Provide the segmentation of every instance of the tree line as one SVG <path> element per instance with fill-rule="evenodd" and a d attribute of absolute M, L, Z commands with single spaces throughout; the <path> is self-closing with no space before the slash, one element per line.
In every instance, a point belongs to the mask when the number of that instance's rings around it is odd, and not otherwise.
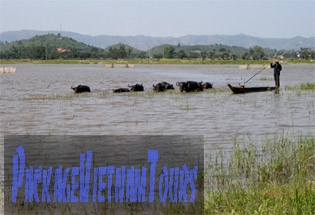
<path fill-rule="evenodd" d="M 266 49 L 260 46 L 255 46 L 249 49 L 237 47 L 232 47 L 221 45 L 212 45 L 206 50 L 201 49 L 204 46 L 192 46 L 195 48 L 197 47 L 197 50 L 189 50 L 191 46 L 187 47 L 182 47 L 178 46 L 166 45 L 163 49 L 163 53 L 153 54 L 153 58 L 176 58 L 181 59 L 202 58 L 203 60 L 207 59 L 236 60 L 240 59 L 247 60 L 265 60 L 276 57 L 285 58 L 315 59 L 315 50 L 308 48 L 302 48 L 298 51 L 294 50 L 284 50 Z M 284 56 L 281 55 L 285 52 Z"/>
<path fill-rule="evenodd" d="M 23 46 L 25 45 L 17 46 L 12 45 L 9 49 L 0 51 L 0 59 L 22 59 L 43 60 L 66 59 L 121 59 L 142 58 L 146 58 L 146 52 L 134 53 L 131 47 L 127 47 L 123 44 L 120 44 L 118 48 L 114 47 L 111 47 L 107 50 L 102 49 L 95 47 L 90 47 L 87 49 L 79 49 L 75 47 L 62 48 L 54 47 L 47 47 L 39 45 L 35 45 Z"/>
<path fill-rule="evenodd" d="M 166 45 L 160 46 L 147 51 L 141 51 L 124 44 L 118 44 L 105 49 L 84 45 L 67 47 L 65 42 L 62 49 L 55 45 L 35 44 L 30 44 L 26 45 L 17 43 L 3 49 L 7 44 L 1 41 L 0 45 L 1 49 L 0 54 L 0 59 L 27 59 L 42 60 L 65 59 L 116 59 L 150 58 L 161 59 L 159 58 L 176 59 L 193 59 L 200 58 L 204 60 L 209 59 L 235 60 L 239 59 L 250 60 L 260 60 L 269 59 L 282 54 L 280 53 L 287 53 L 282 57 L 289 58 L 315 59 L 315 51 L 309 48 L 302 48 L 298 51 L 294 50 L 282 50 L 266 49 L 259 46 L 255 46 L 249 49 L 238 47 L 225 46 L 220 44 L 205 46 L 200 45 L 196 46 Z"/>

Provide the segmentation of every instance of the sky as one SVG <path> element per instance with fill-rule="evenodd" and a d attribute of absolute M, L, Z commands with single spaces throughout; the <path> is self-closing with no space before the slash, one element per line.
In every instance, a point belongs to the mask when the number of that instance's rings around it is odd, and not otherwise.
<path fill-rule="evenodd" d="M 309 37 L 315 35 L 315 0 L 200 0 L 0 0 L 0 32 L 24 30 L 59 31 L 69 31 L 91 36 L 102 35 L 111 35 L 130 36 L 141 35 L 157 37 L 162 37 L 166 36 L 177 37 L 189 35 L 229 35 L 244 34 L 257 37 L 268 38 L 291 38 L 297 36 Z"/>

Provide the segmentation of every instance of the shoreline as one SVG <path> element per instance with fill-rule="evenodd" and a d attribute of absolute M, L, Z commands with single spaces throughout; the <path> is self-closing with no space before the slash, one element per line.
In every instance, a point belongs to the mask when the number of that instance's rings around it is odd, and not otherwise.
<path fill-rule="evenodd" d="M 89 59 L 85 60 L 73 59 L 69 59 L 65 60 L 61 59 L 53 60 L 35 60 L 27 59 L 15 60 L 17 59 L 11 60 L 6 60 L 0 59 L 0 65 L 2 66 L 6 64 L 10 65 L 11 64 L 99 64 L 110 65 L 108 64 L 117 65 L 142 65 L 140 64 L 149 65 L 258 65 L 262 66 L 268 64 L 274 60 L 207 60 L 197 59 L 191 60 L 169 59 L 141 59 L 119 60 L 109 60 Z M 315 64 L 315 60 L 291 59 L 281 60 L 280 62 L 285 65 L 304 64 Z"/>

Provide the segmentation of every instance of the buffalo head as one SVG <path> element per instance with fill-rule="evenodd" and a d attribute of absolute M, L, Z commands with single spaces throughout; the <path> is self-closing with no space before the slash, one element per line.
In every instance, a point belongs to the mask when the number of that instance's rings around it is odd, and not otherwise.
<path fill-rule="evenodd" d="M 72 87 L 71 85 L 71 89 L 73 89 L 75 93 L 90 92 L 90 90 L 89 86 L 83 85 L 79 85 L 76 87 Z"/>
<path fill-rule="evenodd" d="M 133 85 L 130 86 L 129 84 L 128 87 L 130 87 L 130 91 L 134 92 L 139 91 L 144 91 L 144 89 L 143 84 L 137 84 Z"/>

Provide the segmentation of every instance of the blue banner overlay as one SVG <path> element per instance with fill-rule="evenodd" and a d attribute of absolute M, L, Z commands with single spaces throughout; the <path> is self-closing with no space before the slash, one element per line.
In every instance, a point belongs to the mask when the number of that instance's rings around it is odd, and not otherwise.
<path fill-rule="evenodd" d="M 203 136 L 4 136 L 5 174 L 5 213 L 10 214 L 15 212 L 36 213 L 49 213 L 51 209 L 62 212 L 66 208 L 72 212 L 83 210 L 103 213 L 109 210 L 119 212 L 135 211 L 135 207 L 140 212 L 147 212 L 162 211 L 174 204 L 181 204 L 182 210 L 188 212 L 191 207 L 195 212 L 200 214 L 203 210 L 203 199 L 204 149 Z"/>

